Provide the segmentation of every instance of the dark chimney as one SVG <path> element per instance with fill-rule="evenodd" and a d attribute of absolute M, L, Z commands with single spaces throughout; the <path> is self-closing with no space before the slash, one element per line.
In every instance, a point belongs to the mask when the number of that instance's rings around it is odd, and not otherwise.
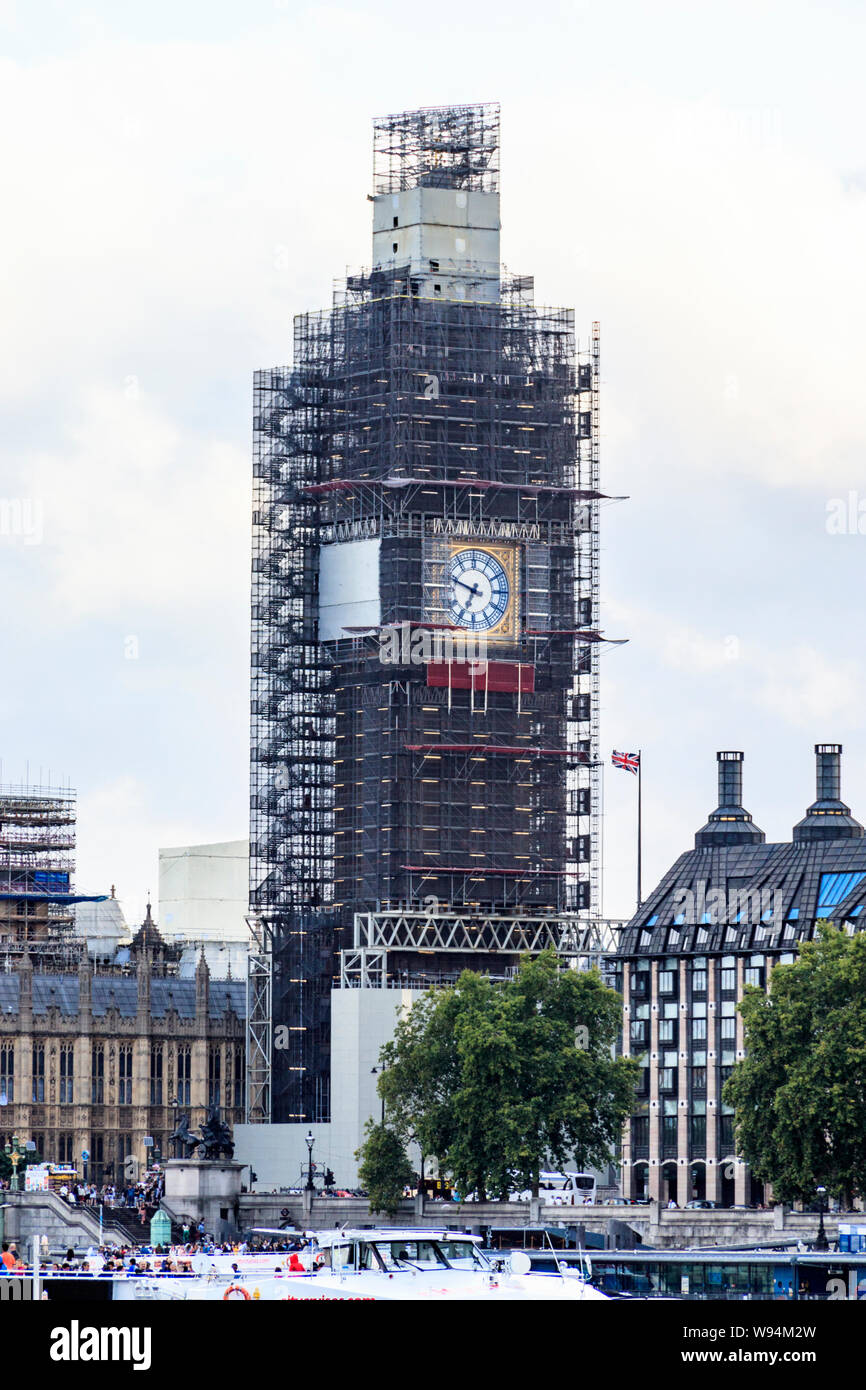
<path fill-rule="evenodd" d="M 795 844 L 838 839 L 858 839 L 864 837 L 864 828 L 851 814 L 850 809 L 841 799 L 841 763 L 842 745 L 836 744 L 815 745 L 816 763 L 816 800 L 807 810 L 805 818 L 794 827 L 793 837 Z"/>
<path fill-rule="evenodd" d="M 835 744 L 815 745 L 816 763 L 816 798 L 817 802 L 828 801 L 839 801 L 841 793 L 841 762 L 842 746 Z"/>
<path fill-rule="evenodd" d="M 699 849 L 762 843 L 766 840 L 764 832 L 754 825 L 751 815 L 742 808 L 742 766 L 744 755 L 741 751 L 719 751 L 717 755 L 718 771 L 718 807 L 710 816 L 706 825 L 695 835 L 695 847 Z"/>
<path fill-rule="evenodd" d="M 742 765 L 744 756 L 742 752 L 720 751 L 717 755 L 718 777 L 718 798 L 720 807 L 740 807 L 742 800 Z"/>

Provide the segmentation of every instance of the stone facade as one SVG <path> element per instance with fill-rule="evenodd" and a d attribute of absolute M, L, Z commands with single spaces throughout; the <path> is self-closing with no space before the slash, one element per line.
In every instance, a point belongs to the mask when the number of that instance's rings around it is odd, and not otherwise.
<path fill-rule="evenodd" d="M 617 986 L 624 1000 L 623 1052 L 641 1061 L 641 1076 L 633 1112 L 625 1128 L 622 1156 L 622 1191 L 625 1196 L 647 1197 L 664 1205 L 702 1198 L 729 1208 L 771 1203 L 773 1193 L 757 1182 L 736 1149 L 733 1110 L 723 1100 L 723 1088 L 736 1063 L 745 1056 L 743 1022 L 737 1008 L 748 985 L 770 991 L 773 968 L 794 961 L 799 943 L 814 938 L 818 922 L 829 921 L 851 932 L 861 929 L 866 903 L 866 836 L 841 796 L 841 745 L 816 745 L 817 795 L 787 843 L 770 844 L 742 805 L 742 752 L 719 752 L 719 806 L 695 837 L 695 847 L 680 856 L 623 931 L 617 964 Z"/>
<path fill-rule="evenodd" d="M 212 980 L 206 963 L 200 959 L 194 979 L 181 979 L 148 911 L 146 919 L 122 963 L 94 967 L 83 944 L 77 958 L 44 956 L 26 948 L 9 956 L 0 975 L 0 1145 L 17 1133 L 19 1141 L 34 1140 L 38 1153 L 49 1162 L 73 1162 L 83 1174 L 82 1151 L 89 1152 L 88 1180 L 115 1182 L 145 1165 L 155 1153 L 169 1157 L 169 1139 L 179 1112 L 189 1113 L 191 1128 L 200 1125 L 209 1103 L 219 1103 L 229 1125 L 241 1121 L 244 1109 L 244 1035 L 245 985 L 235 980 Z"/>

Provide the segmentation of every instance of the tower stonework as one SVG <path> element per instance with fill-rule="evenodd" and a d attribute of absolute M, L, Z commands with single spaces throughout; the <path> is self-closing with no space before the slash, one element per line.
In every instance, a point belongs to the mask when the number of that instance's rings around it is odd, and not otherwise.
<path fill-rule="evenodd" d="M 250 980 L 248 1119 L 301 1123 L 330 1120 L 334 991 L 360 988 L 413 990 L 454 979 L 466 966 L 501 975 L 526 951 L 553 947 L 571 958 L 590 949 L 585 928 L 600 908 L 598 837 L 598 421 L 599 343 L 597 324 L 578 346 L 572 310 L 535 307 L 532 277 L 509 274 L 500 263 L 499 107 L 474 104 L 407 112 L 374 121 L 373 266 L 342 281 L 330 309 L 295 319 L 293 366 L 255 374 L 250 900 L 255 943 Z"/>

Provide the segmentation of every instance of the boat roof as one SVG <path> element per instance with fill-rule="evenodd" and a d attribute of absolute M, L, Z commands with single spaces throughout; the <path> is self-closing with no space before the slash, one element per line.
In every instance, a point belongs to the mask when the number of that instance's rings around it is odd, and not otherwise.
<path fill-rule="evenodd" d="M 483 1237 L 460 1230 L 440 1228 L 385 1227 L 383 1228 L 350 1228 L 308 1233 L 315 1236 L 320 1245 L 344 1244 L 348 1241 L 390 1241 L 427 1239 L 444 1240 L 458 1239 L 480 1244 Z"/>

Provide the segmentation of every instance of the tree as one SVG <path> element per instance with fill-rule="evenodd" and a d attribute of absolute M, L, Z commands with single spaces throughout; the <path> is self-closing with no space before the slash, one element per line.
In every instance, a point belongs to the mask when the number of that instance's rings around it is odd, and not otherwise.
<path fill-rule="evenodd" d="M 402 1141 L 396 1132 L 383 1124 L 377 1124 L 372 1119 L 367 1121 L 365 1142 L 355 1155 L 360 1160 L 359 1177 L 368 1194 L 370 1211 L 395 1215 L 406 1185 L 412 1182 L 414 1175 L 406 1155 Z"/>
<path fill-rule="evenodd" d="M 571 1156 L 582 1168 L 607 1161 L 631 1106 L 638 1064 L 610 1055 L 620 1027 L 621 1002 L 596 973 L 562 970 L 552 950 L 534 959 L 524 958 L 514 979 L 500 985 L 470 971 L 464 972 L 453 989 L 430 991 L 398 1025 L 393 1041 L 381 1050 L 384 1069 L 378 1085 L 389 1117 L 405 1142 L 411 1137 L 426 1154 L 434 1154 L 460 1191 L 505 1198 L 516 1185 L 538 1191 L 539 1173 L 546 1162 L 561 1165 Z"/>
<path fill-rule="evenodd" d="M 749 987 L 739 1008 L 744 1020 L 747 1056 L 736 1065 L 724 1089 L 723 1100 L 734 1107 L 738 1149 L 759 1179 L 770 1182 L 781 1200 L 812 1199 L 819 1185 L 849 1204 L 853 1194 L 866 1192 L 866 933 L 852 935 L 820 922 L 816 940 L 802 943 L 798 961 L 773 968 L 770 994 Z"/>

